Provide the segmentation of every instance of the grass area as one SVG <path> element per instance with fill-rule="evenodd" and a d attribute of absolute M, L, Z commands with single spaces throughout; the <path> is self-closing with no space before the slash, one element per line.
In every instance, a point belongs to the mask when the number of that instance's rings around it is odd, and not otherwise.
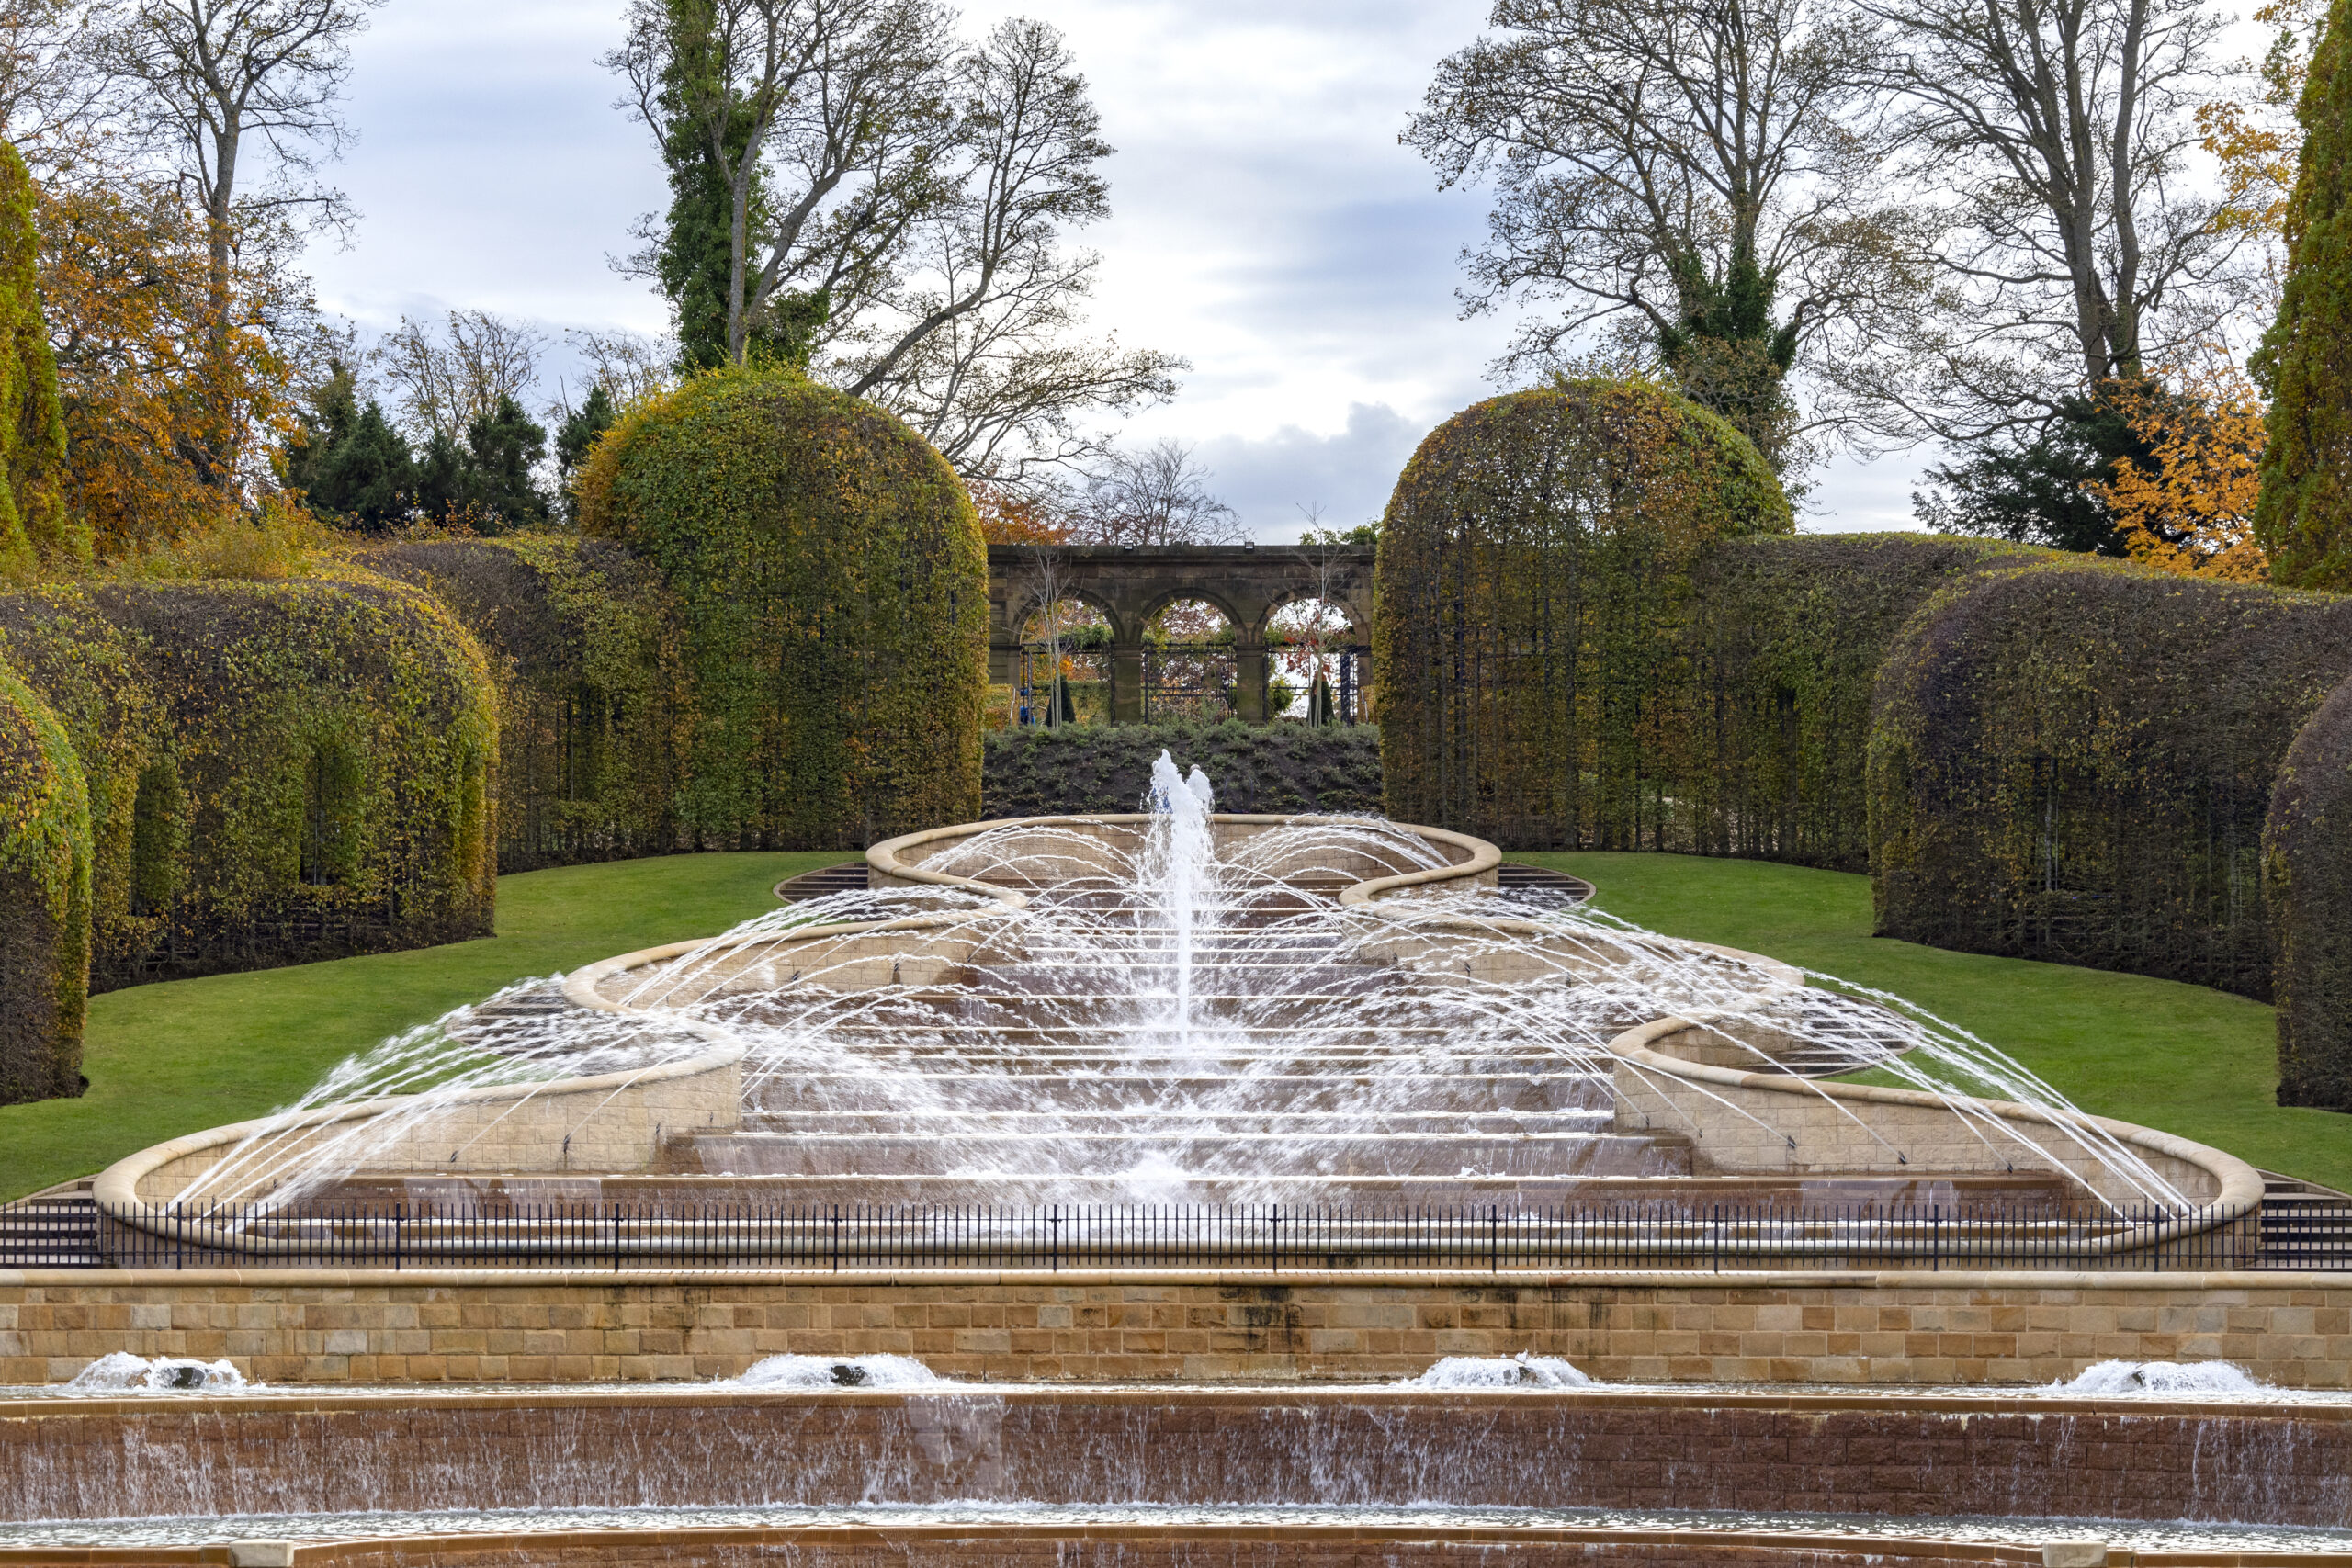
<path fill-rule="evenodd" d="M 83 1098 L 0 1108 L 0 1199 L 99 1170 L 125 1154 L 189 1132 L 259 1115 L 299 1096 L 341 1058 L 517 979 L 568 971 L 602 958 L 668 942 L 714 933 L 775 905 L 771 887 L 783 877 L 853 857 L 836 853 L 713 853 L 578 866 L 500 878 L 496 936 L 436 948 L 133 987 L 92 999 L 83 1066 L 91 1086 Z"/>
<path fill-rule="evenodd" d="M 2352 1115 L 2278 1106 L 2273 1009 L 2193 985 L 2054 964 L 1952 953 L 1871 936 L 1871 886 L 1865 876 L 1752 862 L 1671 855 L 1592 852 L 1511 856 L 1584 877 L 1595 884 L 1599 908 L 1662 933 L 1735 946 L 1902 996 L 2008 1053 L 2086 1110 L 2167 1131 L 2227 1150 L 2262 1168 L 2352 1190 Z"/>

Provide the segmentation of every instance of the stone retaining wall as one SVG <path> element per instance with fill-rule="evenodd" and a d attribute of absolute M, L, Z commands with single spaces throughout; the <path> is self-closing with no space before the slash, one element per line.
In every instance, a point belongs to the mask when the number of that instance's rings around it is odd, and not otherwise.
<path fill-rule="evenodd" d="M 912 1354 L 946 1377 L 1013 1381 L 1243 1382 L 1383 1381 L 1419 1373 L 1442 1355 L 1562 1356 L 1602 1380 L 1939 1384 L 2049 1382 L 2106 1359 L 2234 1361 L 2265 1381 L 2290 1387 L 2352 1387 L 2352 1275 L 1984 1273 L 1644 1274 L 1527 1275 L 1346 1273 L 984 1272 L 809 1274 L 478 1270 L 0 1271 L 0 1383 L 61 1382 L 107 1351 L 232 1359 L 252 1379 L 280 1382 L 689 1380 L 730 1376 L 768 1354 Z"/>

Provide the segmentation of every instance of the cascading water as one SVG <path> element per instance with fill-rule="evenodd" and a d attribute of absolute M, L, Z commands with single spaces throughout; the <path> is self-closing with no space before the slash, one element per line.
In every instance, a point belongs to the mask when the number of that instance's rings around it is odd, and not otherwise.
<path fill-rule="evenodd" d="M 928 871 L 1029 890 L 1023 908 L 951 887 L 848 893 L 774 912 L 649 970 L 614 998 L 638 1011 L 616 1015 L 567 1007 L 548 986 L 519 987 L 345 1064 L 293 1111 L 392 1093 L 395 1111 L 326 1130 L 266 1125 L 180 1194 L 182 1203 L 263 1197 L 283 1204 L 340 1182 L 462 1089 L 542 1082 L 678 1061 L 725 1039 L 742 1043 L 743 1127 L 678 1142 L 670 1153 L 680 1175 L 761 1179 L 771 1197 L 875 1201 L 1511 1200 L 1591 1175 L 1671 1178 L 1687 1168 L 1674 1150 L 1613 1128 L 1610 1042 L 1634 1024 L 1662 1016 L 1766 1018 L 1789 1043 L 1835 1065 L 1874 1065 L 1943 1099 L 1973 1138 L 2016 1146 L 2019 1164 L 2049 1168 L 2052 1148 L 2086 1148 L 2150 1201 L 2174 1204 L 2180 1195 L 2109 1134 L 1996 1050 L 1899 1000 L 1826 980 L 1792 988 L 1738 958 L 1661 938 L 1589 908 L 1535 908 L 1492 895 L 1419 898 L 1408 909 L 1337 904 L 1338 888 L 1447 863 L 1432 841 L 1374 818 L 1306 818 L 1218 841 L 1209 779 L 1161 754 L 1140 829 L 1030 822 L 974 834 L 922 863 Z M 813 926 L 871 931 L 854 957 L 811 960 L 796 942 Z M 1976 1112 L 1980 1094 L 2048 1108 L 2038 1131 Z M 1443 962 L 1413 959 L 1412 932 L 1444 927 Z M 849 978 L 888 938 L 890 983 Z"/>

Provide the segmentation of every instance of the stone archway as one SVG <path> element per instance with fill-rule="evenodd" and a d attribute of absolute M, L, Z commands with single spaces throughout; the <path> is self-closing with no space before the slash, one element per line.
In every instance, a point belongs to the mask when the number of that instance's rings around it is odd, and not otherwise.
<path fill-rule="evenodd" d="M 1080 599 L 1103 610 L 1113 632 L 1113 713 L 1116 722 L 1139 722 L 1142 716 L 1144 626 L 1156 608 L 1176 599 L 1197 599 L 1215 604 L 1233 621 L 1239 716 L 1250 722 L 1265 722 L 1267 621 L 1279 605 L 1302 597 L 1319 597 L 1342 605 L 1358 630 L 1368 633 L 1372 616 L 1374 549 L 1366 546 L 1334 548 L 1238 546 L 1124 547 L 995 545 L 989 546 L 990 681 L 1009 684 L 1020 647 L 1020 623 L 1050 575 L 1057 596 Z"/>

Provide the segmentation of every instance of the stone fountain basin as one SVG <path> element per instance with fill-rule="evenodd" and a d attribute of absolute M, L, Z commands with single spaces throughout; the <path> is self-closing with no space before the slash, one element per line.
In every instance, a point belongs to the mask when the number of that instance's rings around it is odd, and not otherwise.
<path fill-rule="evenodd" d="M 1983 1395 L 1693 1391 L 1643 1387 L 1450 1392 L 1396 1386 L 1189 1390 L 943 1384 L 913 1391 L 749 1392 L 711 1385 L 636 1391 L 304 1392 L 0 1402 L 0 1522 L 386 1510 L 1016 1502 L 1036 1505 L 1384 1506 L 1771 1510 L 1911 1517 L 1958 1515 L 2185 1521 L 2335 1529 L 2352 1528 L 2352 1404 L 2262 1404 Z"/>

